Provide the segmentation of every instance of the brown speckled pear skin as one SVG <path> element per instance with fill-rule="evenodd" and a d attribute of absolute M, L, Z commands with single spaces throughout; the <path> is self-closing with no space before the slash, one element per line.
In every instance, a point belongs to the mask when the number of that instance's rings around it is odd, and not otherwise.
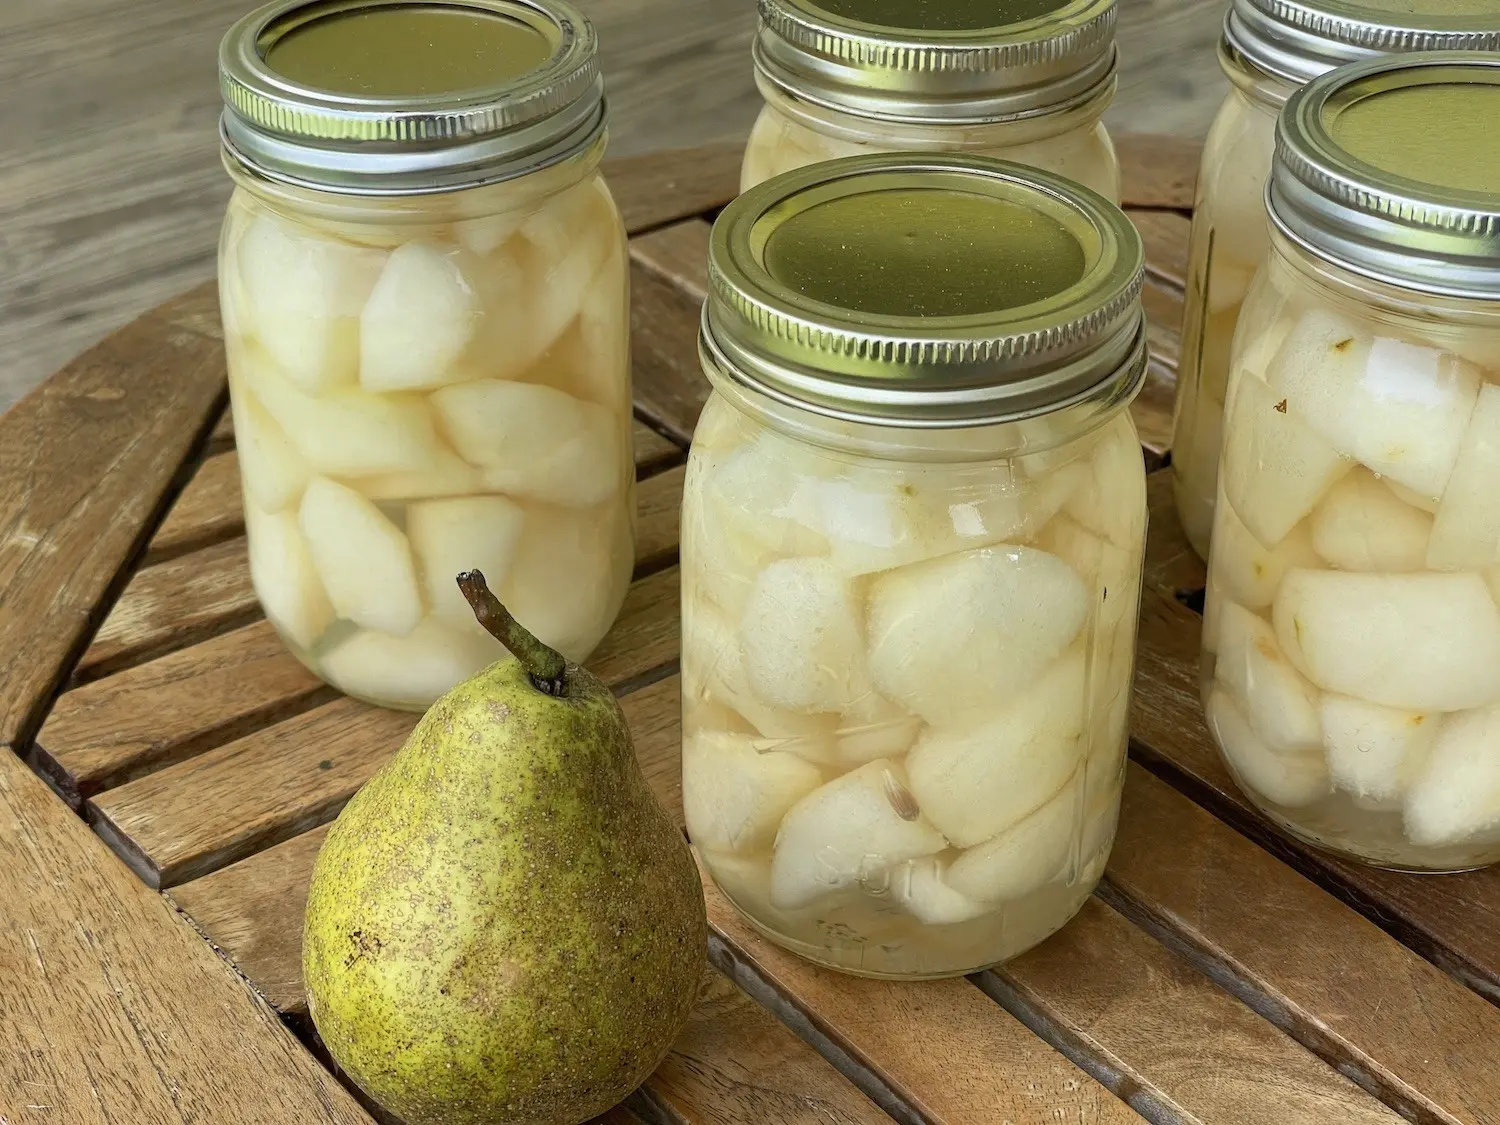
<path fill-rule="evenodd" d="M 304 972 L 311 1016 L 334 1060 L 377 1102 L 410 1125 L 576 1125 L 618 1103 L 655 1069 L 688 1016 L 704 966 L 707 934 L 701 885 L 685 838 L 653 797 L 637 764 L 623 715 L 611 692 L 586 670 L 567 665 L 560 699 L 540 690 L 521 662 L 507 659 L 458 687 L 431 707 L 399 754 L 356 795 L 335 823 L 316 860 L 304 926 Z"/>

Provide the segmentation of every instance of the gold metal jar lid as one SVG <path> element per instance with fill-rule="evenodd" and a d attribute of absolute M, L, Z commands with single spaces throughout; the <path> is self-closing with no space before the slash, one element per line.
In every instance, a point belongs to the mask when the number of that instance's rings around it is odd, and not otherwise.
<path fill-rule="evenodd" d="M 1143 244 L 1127 216 L 1103 197 L 1059 176 L 1005 161 L 958 155 L 882 154 L 824 162 L 766 181 L 730 204 L 715 223 L 710 245 L 710 292 L 704 313 L 700 347 L 710 371 L 783 403 L 844 421 L 917 428 L 965 427 L 1038 416 L 1101 395 L 1126 401 L 1138 388 L 1145 371 L 1145 328 L 1140 302 Z"/>
<path fill-rule="evenodd" d="M 1500 49 L 1500 0 L 1233 0 L 1225 19 L 1221 50 L 1226 57 L 1298 86 L 1336 67 L 1380 55 L 1438 50 L 1473 51 Z"/>
<path fill-rule="evenodd" d="M 1267 205 L 1272 221 L 1285 236 L 1317 256 L 1363 276 L 1418 292 L 1488 301 L 1500 299 L 1500 55 L 1435 52 L 1374 59 L 1329 73 L 1293 94 L 1280 116 Z"/>
<path fill-rule="evenodd" d="M 754 62 L 762 79 L 793 97 L 852 115 L 920 124 L 985 124 L 1061 111 L 1110 93 L 1115 81 L 1116 0 L 759 0 L 761 24 L 754 46 Z"/>
<path fill-rule="evenodd" d="M 459 189 L 516 177 L 564 159 L 590 146 L 604 132 L 605 108 L 594 30 L 582 13 L 564 0 L 280 0 L 244 16 L 224 36 L 219 53 L 220 81 L 225 103 L 220 132 L 227 151 L 250 169 L 284 182 L 354 194 L 409 194 Z"/>

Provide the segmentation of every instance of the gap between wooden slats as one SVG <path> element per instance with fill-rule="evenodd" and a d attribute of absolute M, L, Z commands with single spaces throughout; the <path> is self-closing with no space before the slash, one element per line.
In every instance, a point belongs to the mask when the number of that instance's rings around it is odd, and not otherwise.
<path fill-rule="evenodd" d="M 1173 211 L 1186 215 L 1190 214 L 1194 203 L 1195 183 L 1202 150 L 1200 142 L 1171 135 L 1123 133 L 1114 138 L 1121 171 L 1121 193 L 1123 206 L 1127 209 Z"/>

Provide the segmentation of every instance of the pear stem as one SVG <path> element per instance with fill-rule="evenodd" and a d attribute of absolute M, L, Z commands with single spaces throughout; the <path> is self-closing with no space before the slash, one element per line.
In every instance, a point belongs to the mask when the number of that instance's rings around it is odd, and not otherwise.
<path fill-rule="evenodd" d="M 498 640 L 518 659 L 534 686 L 547 695 L 561 697 L 566 693 L 566 662 L 563 656 L 542 642 L 517 621 L 490 590 L 482 573 L 476 569 L 458 575 L 456 579 L 458 586 L 473 610 L 480 625 Z"/>

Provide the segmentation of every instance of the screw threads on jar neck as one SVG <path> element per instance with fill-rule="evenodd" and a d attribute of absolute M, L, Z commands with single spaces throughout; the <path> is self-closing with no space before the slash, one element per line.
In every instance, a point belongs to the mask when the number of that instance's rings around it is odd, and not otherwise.
<path fill-rule="evenodd" d="M 930 124 L 984 124 L 1060 111 L 1111 92 L 1117 67 L 1114 39 L 1117 16 L 1114 0 L 1065 0 L 1053 9 L 1002 26 L 935 30 L 868 23 L 836 15 L 811 0 L 760 0 L 761 24 L 753 48 L 754 63 L 761 78 L 797 98 L 857 116 Z"/>
<path fill-rule="evenodd" d="M 290 184 L 358 195 L 406 195 L 474 187 L 528 174 L 584 151 L 603 134 L 606 115 L 595 33 L 586 18 L 565 0 L 449 0 L 417 6 L 397 0 L 347 0 L 333 5 L 300 0 L 281 0 L 246 15 L 223 37 L 218 60 L 225 106 L 220 131 L 226 153 L 260 175 Z"/>
<path fill-rule="evenodd" d="M 710 292 L 703 318 L 703 353 L 708 366 L 770 398 L 828 417 L 875 425 L 940 428 L 980 425 L 1045 414 L 1117 385 L 1133 395 L 1144 370 L 1144 323 L 1139 302 L 1144 260 L 1139 236 L 1125 215 L 1105 199 L 1056 175 L 998 160 L 950 155 L 890 154 L 829 161 L 778 177 L 743 194 L 717 220 L 710 246 Z"/>
<path fill-rule="evenodd" d="M 1404 13 L 1381 7 L 1364 9 L 1342 4 L 1335 11 L 1308 0 L 1232 0 L 1224 22 L 1222 49 L 1231 59 L 1240 60 L 1253 69 L 1298 86 L 1337 67 L 1381 55 L 1430 51 L 1475 51 L 1500 49 L 1500 8 L 1486 15 L 1454 16 L 1441 9 L 1424 10 L 1420 0 Z"/>

